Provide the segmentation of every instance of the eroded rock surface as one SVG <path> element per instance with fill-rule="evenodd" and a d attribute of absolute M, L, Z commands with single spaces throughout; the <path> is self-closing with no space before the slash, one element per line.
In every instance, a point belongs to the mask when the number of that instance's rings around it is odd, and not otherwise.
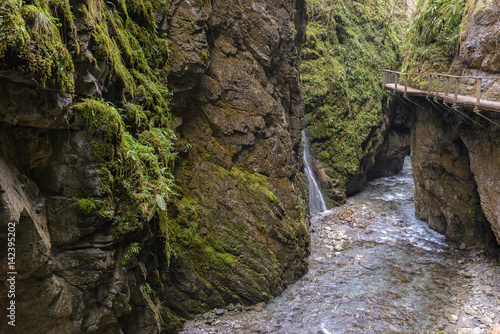
<path fill-rule="evenodd" d="M 461 107 L 454 109 L 449 105 L 412 97 L 411 101 L 393 98 L 387 108 L 399 108 L 398 114 L 412 115 L 411 153 L 416 188 L 415 197 L 417 215 L 428 222 L 430 226 L 455 241 L 468 246 L 484 246 L 491 250 L 498 247 L 500 218 L 499 211 L 499 183 L 498 170 L 500 166 L 498 155 L 500 128 L 498 112 Z M 461 36 L 460 46 L 457 51 L 449 72 L 464 76 L 476 76 L 483 77 L 481 88 L 481 98 L 496 101 L 500 98 L 500 80 L 486 78 L 498 76 L 499 68 L 498 39 L 500 5 L 496 2 L 472 1 L 464 18 L 465 31 Z M 473 78 L 465 78 L 460 80 L 459 88 L 473 96 L 477 93 L 477 80 Z M 473 112 L 480 111 L 481 117 Z"/>
<path fill-rule="evenodd" d="M 303 1 L 173 1 L 167 1 L 167 7 L 153 12 L 158 35 L 169 37 L 169 63 L 162 64 L 155 74 L 168 82 L 173 95 L 173 129 L 177 135 L 176 150 L 180 153 L 175 163 L 175 198 L 167 199 L 171 248 L 167 250 L 157 219 L 150 220 L 132 233 L 117 232 L 117 227 L 124 218 L 119 213 L 130 208 L 118 198 L 110 216 L 99 210 L 110 194 L 102 167 L 114 153 L 96 151 L 98 147 L 110 148 L 106 132 L 88 131 L 88 123 L 72 106 L 84 97 L 97 96 L 109 105 L 118 104 L 130 95 L 124 78 L 117 75 L 116 58 L 104 60 L 96 46 L 98 25 L 105 21 L 98 11 L 118 10 L 124 22 L 144 24 L 150 8 L 137 8 L 126 14 L 112 2 L 97 1 L 94 22 L 84 22 L 85 6 L 76 14 L 74 35 L 81 49 L 73 52 L 75 94 L 61 93 L 56 87 L 40 85 L 26 74 L 10 70 L 1 72 L 0 92 L 0 223 L 3 241 L 8 222 L 17 225 L 17 333 L 152 333 L 177 331 L 182 321 L 200 312 L 232 303 L 250 304 L 267 301 L 306 272 L 309 245 L 306 189 L 302 172 L 301 130 L 303 126 L 303 99 L 299 80 L 297 47 L 304 40 L 305 6 Z M 105 31 L 114 37 L 121 31 L 114 27 Z M 9 330 L 2 319 L 0 331 Z M 136 79 L 143 75 L 134 68 Z M 7 271 L 2 261 L 2 275 Z"/>
<path fill-rule="evenodd" d="M 411 103 L 404 102 L 400 99 L 393 98 L 389 102 L 389 107 L 398 109 L 401 115 L 412 116 L 408 124 L 411 128 L 411 154 L 415 184 L 415 197 L 416 215 L 427 222 L 431 228 L 447 236 L 450 240 L 470 246 L 481 246 L 492 250 L 497 248 L 498 231 L 497 200 L 497 184 L 499 180 L 494 171 L 499 167 L 494 153 L 498 148 L 498 136 L 500 132 L 497 127 L 473 115 L 470 110 L 462 110 L 460 114 L 455 111 L 420 98 Z M 492 117 L 494 113 L 487 113 L 487 117 Z M 470 115 L 465 118 L 464 113 Z"/>
<path fill-rule="evenodd" d="M 404 157 L 410 153 L 410 147 L 411 121 L 408 113 L 404 113 L 404 105 L 392 103 L 391 99 L 385 98 L 383 102 L 384 105 L 382 117 L 381 135 L 383 141 L 377 149 L 373 164 L 367 174 L 367 179 L 372 179 L 394 175 L 402 170 L 404 162 Z"/>

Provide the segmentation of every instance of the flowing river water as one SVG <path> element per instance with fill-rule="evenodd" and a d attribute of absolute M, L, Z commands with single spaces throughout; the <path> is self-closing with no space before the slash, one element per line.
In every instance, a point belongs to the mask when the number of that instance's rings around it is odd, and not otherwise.
<path fill-rule="evenodd" d="M 311 225 L 312 250 L 308 274 L 269 303 L 245 308 L 237 305 L 224 310 L 215 310 L 186 325 L 183 333 L 324 333 L 477 333 L 500 333 L 500 293 L 500 269 L 476 250 L 463 250 L 447 242 L 443 236 L 429 229 L 426 224 L 414 216 L 413 193 L 414 189 L 410 163 L 407 157 L 403 171 L 397 175 L 369 182 L 362 193 L 348 199 L 344 206 L 327 211 L 313 217 Z"/>

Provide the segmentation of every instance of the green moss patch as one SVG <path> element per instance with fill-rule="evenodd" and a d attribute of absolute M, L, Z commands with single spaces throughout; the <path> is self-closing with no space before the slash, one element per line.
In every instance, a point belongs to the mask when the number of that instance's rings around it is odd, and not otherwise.
<path fill-rule="evenodd" d="M 468 8 L 477 0 L 419 0 L 416 7 L 416 11 L 412 19 L 411 24 L 405 38 L 405 54 L 403 70 L 407 72 L 414 72 L 418 71 L 423 73 L 432 72 L 447 73 L 449 69 L 458 48 L 460 35 L 464 27 L 466 20 Z"/>
<path fill-rule="evenodd" d="M 24 72 L 32 76 L 34 80 L 44 87 L 48 84 L 57 86 L 64 91 L 73 91 L 73 81 L 72 74 L 74 70 L 73 62 L 67 47 L 62 38 L 68 38 L 67 29 L 65 30 L 55 12 L 60 12 L 68 23 L 70 27 L 74 27 L 72 16 L 68 16 L 69 0 L 63 1 L 33 1 L 29 4 L 16 0 L 4 0 L 0 6 L 0 68 Z"/>
<path fill-rule="evenodd" d="M 307 31 L 307 41 L 303 47 L 301 70 L 306 106 L 306 120 L 307 132 L 312 144 L 312 153 L 322 161 L 326 172 L 335 182 L 336 188 L 345 191 L 345 185 L 359 172 L 360 160 L 372 151 L 374 141 L 379 135 L 378 129 L 381 119 L 381 107 L 382 94 L 380 69 L 385 68 L 398 68 L 400 63 L 399 48 L 406 18 L 406 8 L 402 2 L 368 0 L 361 2 L 355 2 L 343 0 L 334 2 L 323 0 L 308 0 L 309 21 Z"/>

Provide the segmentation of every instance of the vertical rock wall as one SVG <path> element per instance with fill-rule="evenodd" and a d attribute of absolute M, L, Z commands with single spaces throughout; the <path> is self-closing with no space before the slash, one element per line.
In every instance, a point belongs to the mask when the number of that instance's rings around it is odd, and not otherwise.
<path fill-rule="evenodd" d="M 303 126 L 303 102 L 298 73 L 298 55 L 296 47 L 304 35 L 304 3 L 288 1 L 238 1 L 229 3 L 221 0 L 208 3 L 195 11 L 184 1 L 172 2 L 168 33 L 173 43 L 171 86 L 174 93 L 174 113 L 178 136 L 189 148 L 181 151 L 175 174 L 181 205 L 190 205 L 196 213 L 187 217 L 178 205 L 172 212 L 175 219 L 198 235 L 174 257 L 168 277 L 168 288 L 164 290 L 166 304 L 173 309 L 182 309 L 181 315 L 185 316 L 229 303 L 251 303 L 266 301 L 283 290 L 285 286 L 305 273 L 309 242 L 307 228 L 307 200 L 301 156 L 301 130 Z"/>
<path fill-rule="evenodd" d="M 474 115 L 470 110 L 461 110 L 474 120 L 473 122 L 440 104 L 425 100 L 413 98 L 413 103 L 392 97 L 389 104 L 390 108 L 398 109 L 401 114 L 412 118 L 408 124 L 411 128 L 411 154 L 413 174 L 415 181 L 415 197 L 416 215 L 427 222 L 431 228 L 447 236 L 450 240 L 470 246 L 478 246 L 493 250 L 498 247 L 498 228 L 499 222 L 497 214 L 498 209 L 497 185 L 500 180 L 494 171 L 499 167 L 494 153 L 498 148 L 500 129 Z M 489 118 L 494 113 L 487 113 Z"/>
<path fill-rule="evenodd" d="M 428 108 L 421 109 L 417 107 L 415 111 L 415 120 L 412 131 L 412 158 L 415 183 L 415 200 L 417 216 L 427 221 L 430 227 L 445 235 L 454 241 L 472 246 L 481 243 L 488 246 L 494 243 L 494 238 L 491 228 L 481 209 L 481 198 L 471 166 L 471 154 L 464 142 L 465 134 L 473 129 L 475 125 L 463 124 L 461 119 L 432 104 L 423 104 Z"/>
<path fill-rule="evenodd" d="M 457 112 L 448 106 L 423 99 L 412 98 L 413 102 L 393 97 L 387 109 L 399 108 L 400 115 L 411 115 L 411 152 L 416 191 L 415 196 L 416 212 L 419 217 L 427 221 L 432 228 L 444 234 L 452 240 L 470 246 L 484 246 L 491 250 L 497 248 L 500 241 L 500 223 L 499 214 L 500 202 L 498 170 L 500 166 L 498 155 L 500 130 L 500 113 L 483 110 L 479 110 L 483 117 L 478 116 L 471 108 L 460 108 Z M 423 69 L 427 72 L 449 72 L 457 75 L 468 76 L 499 77 L 498 36 L 500 5 L 495 1 L 472 0 L 467 2 L 463 12 L 460 16 L 464 30 L 460 35 L 459 44 L 443 44 L 439 36 L 426 41 L 426 36 L 415 35 L 411 37 L 415 45 L 415 50 L 407 56 L 406 64 L 410 60 L 410 67 Z M 482 99 L 499 100 L 500 80 L 490 80 L 484 79 L 482 83 Z M 476 91 L 476 79 L 461 79 L 459 88 L 473 95 Z M 436 52 L 447 59 L 445 61 L 429 61 L 428 56 L 423 55 L 423 51 Z M 437 13 L 426 20 L 438 22 L 442 13 Z M 425 24 L 427 29 L 433 30 L 434 26 L 419 21 L 418 24 Z M 444 64 L 451 64 L 450 69 L 443 69 Z M 440 33 L 448 30 L 440 29 Z M 413 65 L 411 59 L 417 61 Z"/>
<path fill-rule="evenodd" d="M 7 224 L 16 224 L 16 280 L 17 333 L 142 333 L 175 332 L 185 317 L 230 303 L 254 303 L 268 300 L 306 272 L 309 249 L 307 200 L 301 155 L 301 130 L 303 126 L 303 99 L 298 74 L 298 48 L 304 39 L 305 5 L 301 0 L 260 1 L 165 1 L 162 8 L 130 7 L 128 15 L 120 3 L 88 0 L 75 10 L 72 22 L 63 28 L 74 65 L 74 94 L 61 93 L 54 85 L 42 85 L 13 64 L 8 68 L 2 64 L 0 78 L 0 201 L 1 275 L 7 273 L 5 244 Z M 171 112 L 177 137 L 174 196 L 167 200 L 168 220 L 164 221 L 155 216 L 128 234 L 116 230 L 128 216 L 121 215 L 130 207 L 117 191 L 112 199 L 116 205 L 110 217 L 101 209 L 111 196 L 103 166 L 116 157 L 116 147 L 104 152 L 98 149 L 118 145 L 107 137 L 106 131 L 89 131 L 87 122 L 73 105 L 87 96 L 98 96 L 110 106 L 119 105 L 122 118 L 130 122 L 131 108 L 122 102 L 131 96 L 122 65 L 131 66 L 134 78 L 142 78 L 141 88 L 129 85 L 145 98 L 158 93 L 150 89 L 152 82 L 142 75 L 144 64 L 130 56 L 140 50 L 122 50 L 121 30 L 111 24 L 104 31 L 100 30 L 108 11 L 121 16 L 129 29 L 154 26 L 159 36 L 168 36 L 170 50 L 167 64 L 159 64 L 150 74 L 167 82 L 166 65 L 173 106 Z M 102 57 L 98 33 L 109 34 L 111 47 L 118 47 L 124 63 L 114 54 Z M 154 112 L 145 109 L 144 114 L 136 114 L 132 134 L 145 124 L 138 125 Z M 2 276 L 2 310 L 7 286 Z M 2 318 L 0 332 L 10 330 Z M 8 50 L 13 53 L 18 45 L 13 41 Z M 88 23 L 84 15 L 96 15 Z M 11 62 L 10 52 L 3 61 Z"/>
<path fill-rule="evenodd" d="M 368 179 L 372 179 L 394 175 L 402 170 L 404 162 L 404 157 L 410 153 L 410 143 L 411 125 L 410 114 L 404 111 L 404 104 L 393 103 L 393 99 L 385 97 L 382 103 L 381 137 L 375 150 L 376 155 L 373 161 L 373 166 L 371 166 L 367 173 Z"/>

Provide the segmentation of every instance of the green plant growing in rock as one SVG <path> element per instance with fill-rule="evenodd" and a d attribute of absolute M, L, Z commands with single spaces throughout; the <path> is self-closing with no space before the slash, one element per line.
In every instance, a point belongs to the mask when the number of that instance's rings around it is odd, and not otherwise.
<path fill-rule="evenodd" d="M 78 210 L 80 214 L 85 215 L 90 215 L 97 207 L 93 198 L 81 198 L 77 200 L 78 204 Z"/>
<path fill-rule="evenodd" d="M 138 242 L 133 242 L 135 243 L 130 244 L 125 251 L 125 252 L 122 258 L 121 263 L 122 267 L 125 267 L 130 260 L 140 254 L 141 248 Z"/>
<path fill-rule="evenodd" d="M 0 68 L 11 70 L 17 70 L 25 73 L 33 78 L 39 84 L 44 87 L 48 84 L 57 86 L 63 91 L 73 92 L 73 81 L 72 74 L 74 70 L 73 62 L 67 47 L 63 41 L 63 33 L 59 20 L 49 8 L 54 7 L 56 11 L 60 9 L 63 14 L 67 14 L 68 1 L 34 1 L 29 5 L 17 0 L 5 0 L 0 6 Z M 70 26 L 74 27 L 71 17 L 69 17 Z M 7 62 L 13 66 L 6 67 Z"/>
<path fill-rule="evenodd" d="M 458 48 L 460 39 L 460 35 L 464 28 L 464 23 L 466 22 L 468 9 L 475 0 L 419 0 L 404 42 L 405 51 L 403 67 L 403 71 L 410 72 L 448 72 L 454 56 Z"/>
<path fill-rule="evenodd" d="M 154 291 L 148 283 L 144 283 L 140 288 L 144 299 L 146 301 L 149 308 L 152 312 L 154 316 L 158 331 L 161 331 L 163 322 L 162 315 L 163 308 L 161 304 L 158 300 L 156 296 Z"/>
<path fill-rule="evenodd" d="M 313 155 L 319 158 L 325 167 L 326 174 L 333 179 L 332 189 L 326 189 L 333 204 L 341 204 L 346 198 L 338 193 L 345 193 L 347 184 L 360 172 L 360 161 L 373 150 L 373 144 L 380 134 L 378 130 L 381 120 L 381 102 L 383 94 L 380 83 L 380 68 L 397 68 L 399 64 L 399 46 L 401 42 L 401 32 L 405 28 L 406 16 L 406 8 L 402 2 L 396 1 L 384 2 L 369 0 L 363 2 L 315 0 L 308 0 L 309 22 L 307 32 L 307 40 L 303 47 L 301 70 L 306 108 L 306 124 Z"/>

